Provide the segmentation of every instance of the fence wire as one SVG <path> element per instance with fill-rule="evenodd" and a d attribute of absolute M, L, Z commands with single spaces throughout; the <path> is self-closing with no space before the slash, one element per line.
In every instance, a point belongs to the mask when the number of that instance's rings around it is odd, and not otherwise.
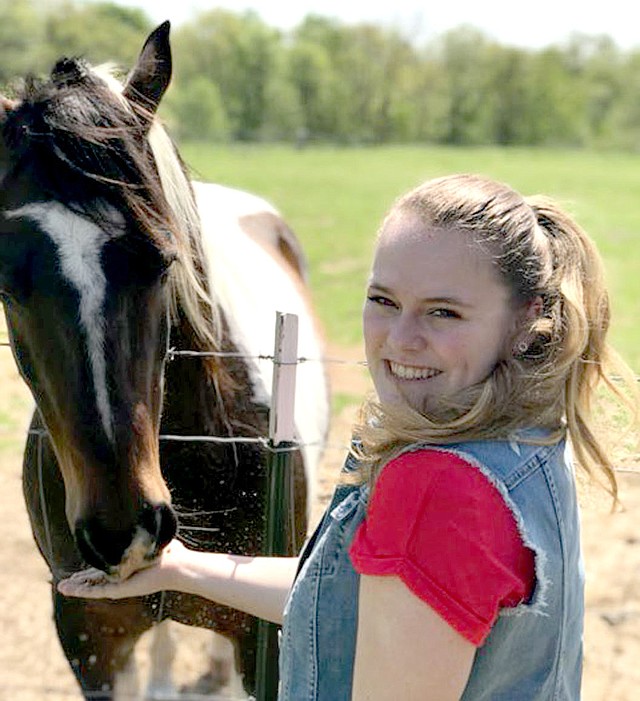
<path fill-rule="evenodd" d="M 295 442 L 281 448 L 272 446 L 268 437 L 260 437 L 160 434 L 159 440 L 170 442 L 200 442 L 226 444 L 258 444 L 266 451 L 270 451 L 275 453 L 296 451 L 306 445 L 315 446 L 322 444 L 326 450 L 348 450 L 348 444 L 332 445 L 322 441 L 309 443 Z M 167 359 L 208 357 L 231 358 L 276 362 L 273 355 L 249 355 L 237 352 L 231 352 L 178 350 L 171 348 L 167 354 Z M 19 685 L 4 686 L 2 690 L 11 694 L 11 698 L 17 698 L 17 694 L 37 691 L 48 696 L 55 695 L 56 699 L 77 699 L 79 694 L 48 684 L 30 687 Z M 188 692 L 174 696 L 167 696 L 165 701 L 234 701 L 232 697 L 217 695 L 192 693 Z M 330 357 L 311 358 L 299 357 L 295 363 L 287 363 L 293 365 L 312 362 L 359 367 L 366 367 L 366 362 Z M 32 429 L 27 432 L 37 438 L 38 463 L 41 463 L 43 440 L 49 436 L 45 429 Z M 616 472 L 629 474 L 640 475 L 640 467 L 628 467 L 621 465 L 615 468 Z M 219 529 L 195 526 L 185 526 L 184 531 L 193 531 L 214 532 Z M 163 594 L 157 610 L 156 623 L 162 620 Z M 48 521 L 45 517 L 45 541 L 51 545 Z M 9 342 L 0 339 L 0 347 L 11 348 Z M 94 695 L 104 697 L 104 691 Z M 43 513 L 47 512 L 42 503 Z M 44 495 L 39 496 L 44 501 Z"/>
<path fill-rule="evenodd" d="M 269 453 L 282 453 L 299 451 L 302 447 L 323 445 L 326 450 L 334 449 L 347 450 L 349 445 L 331 446 L 320 440 L 313 442 L 293 442 L 283 446 L 273 446 L 268 437 L 191 435 L 160 434 L 159 440 L 169 442 L 200 442 L 224 444 L 256 444 Z M 295 363 L 278 363 L 272 355 L 249 355 L 241 353 L 217 352 L 207 352 L 170 349 L 166 359 L 209 357 L 227 358 L 231 357 L 249 360 L 267 361 L 283 365 L 287 364 L 294 365 L 311 362 L 359 366 L 365 366 L 364 361 L 351 361 L 335 358 L 298 358 Z M 36 685 L 3 685 L 0 691 L 0 699 L 5 698 L 1 695 L 7 691 L 13 700 L 29 692 L 38 694 L 58 700 L 79 698 L 77 691 L 73 691 L 45 683 Z M 182 692 L 175 696 L 167 696 L 166 701 L 174 700 L 179 701 L 235 701 L 229 696 Z M 42 457 L 44 440 L 49 438 L 48 430 L 44 429 L 29 429 L 27 433 L 36 439 L 36 457 L 38 464 L 38 470 L 42 470 Z M 202 526 L 184 526 L 179 529 L 183 536 L 192 531 L 213 533 L 220 529 Z M 45 516 L 44 521 L 44 542 L 50 554 L 52 551 L 52 542 L 49 521 Z M 164 594 L 161 595 L 160 601 L 155 613 L 155 624 L 163 620 Z M 47 513 L 45 495 L 40 492 L 39 497 L 43 514 Z M 11 349 L 11 344 L 0 336 L 0 348 Z M 96 692 L 95 697 L 104 698 L 104 692 Z M 209 511 L 198 515 L 206 516 Z"/>
<path fill-rule="evenodd" d="M 314 447 L 321 445 L 327 450 L 348 450 L 349 446 L 345 444 L 339 445 L 331 445 L 323 441 L 309 442 L 304 443 L 295 441 L 291 444 L 281 448 L 272 446 L 268 437 L 232 437 L 226 436 L 192 435 L 160 434 L 159 440 L 170 442 L 199 442 L 229 444 L 258 444 L 266 451 L 273 453 L 294 452 L 305 446 Z M 368 364 L 363 360 L 353 360 L 324 356 L 317 358 L 300 356 L 294 363 L 283 363 L 275 360 L 274 356 L 270 354 L 262 354 L 254 355 L 238 352 L 210 351 L 177 350 L 171 347 L 167 352 L 167 359 L 209 357 L 222 358 L 235 358 L 249 360 L 269 361 L 275 364 L 286 365 L 296 365 L 312 362 L 320 363 L 326 365 L 341 365 L 365 368 Z M 631 474 L 640 474 L 640 467 L 628 467 L 621 465 L 614 468 L 616 472 Z M 29 430 L 30 435 L 38 436 L 42 434 L 47 435 L 46 430 Z M 0 341 L 0 347 L 10 348 L 10 342 Z M 635 379 L 640 383 L 640 375 Z M 614 381 L 621 378 L 613 377 Z"/>

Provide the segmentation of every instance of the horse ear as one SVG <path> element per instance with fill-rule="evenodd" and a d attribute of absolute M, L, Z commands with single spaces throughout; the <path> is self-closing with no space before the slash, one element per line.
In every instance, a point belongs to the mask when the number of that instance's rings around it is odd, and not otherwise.
<path fill-rule="evenodd" d="M 170 21 L 165 21 L 150 34 L 145 43 L 135 66 L 132 70 L 126 82 L 123 93 L 126 98 L 153 113 L 155 112 L 171 80 L 172 68 L 172 59 L 169 39 Z"/>

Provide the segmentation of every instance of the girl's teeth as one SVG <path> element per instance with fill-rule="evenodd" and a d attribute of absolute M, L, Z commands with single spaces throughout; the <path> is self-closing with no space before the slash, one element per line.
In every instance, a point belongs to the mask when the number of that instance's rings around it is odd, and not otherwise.
<path fill-rule="evenodd" d="M 427 379 L 439 374 L 439 371 L 431 368 L 423 368 L 401 365 L 390 361 L 390 366 L 392 374 L 402 379 L 416 380 Z"/>

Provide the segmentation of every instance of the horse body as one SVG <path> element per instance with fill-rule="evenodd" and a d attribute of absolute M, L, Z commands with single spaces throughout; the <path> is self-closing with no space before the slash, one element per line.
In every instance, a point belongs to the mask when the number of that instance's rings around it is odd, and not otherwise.
<path fill-rule="evenodd" d="M 158 436 L 266 437 L 273 364 L 258 357 L 272 355 L 275 310 L 298 313 L 300 321 L 299 355 L 319 360 L 321 347 L 304 286 L 304 265 L 297 242 L 276 211 L 258 198 L 216 186 L 188 183 L 178 158 L 152 114 L 169 82 L 170 54 L 166 23 L 150 36 L 133 71 L 120 93 L 81 63 L 65 60 L 55 67 L 50 84 L 34 89 L 16 103 L 0 98 L 0 178 L 0 287 L 15 359 L 38 404 L 26 446 L 23 479 L 25 497 L 35 539 L 52 572 L 55 619 L 63 649 L 88 699 L 111 698 L 139 637 L 155 623 L 168 619 L 216 630 L 233 640 L 246 691 L 255 685 L 255 620 L 241 613 L 195 597 L 170 592 L 119 602 L 67 600 L 54 590 L 58 579 L 89 564 L 121 578 L 150 563 L 175 534 L 197 549 L 254 554 L 261 552 L 265 504 L 265 449 L 260 441 L 221 442 L 158 440 Z M 294 456 L 295 526 L 290 549 L 293 553 L 304 537 L 314 469 L 327 428 L 327 389 L 322 365 L 311 362 L 299 366 L 295 421 L 303 449 Z M 169 348 L 208 352 L 193 358 L 167 352 Z"/>
<path fill-rule="evenodd" d="M 259 198 L 214 184 L 194 183 L 200 215 L 206 232 L 205 251 L 211 266 L 211 281 L 215 297 L 225 311 L 232 337 L 251 359 L 273 353 L 274 309 L 297 314 L 299 326 L 299 357 L 312 360 L 322 357 L 322 343 L 305 284 L 306 264 L 295 238 L 276 211 Z M 305 463 L 316 465 L 320 456 L 326 424 L 319 430 L 318 417 L 327 417 L 327 385 L 324 373 L 318 371 L 317 362 L 302 362 L 297 369 L 297 382 L 301 390 L 296 394 L 295 423 L 300 436 Z M 273 362 L 263 360 L 258 362 L 254 360 L 250 367 L 257 400 L 269 403 L 273 374 Z M 295 275 L 282 275 L 282 269 L 293 266 Z M 234 225 L 238 230 L 238 236 L 233 236 Z M 314 483 L 308 487 L 313 491 Z"/>

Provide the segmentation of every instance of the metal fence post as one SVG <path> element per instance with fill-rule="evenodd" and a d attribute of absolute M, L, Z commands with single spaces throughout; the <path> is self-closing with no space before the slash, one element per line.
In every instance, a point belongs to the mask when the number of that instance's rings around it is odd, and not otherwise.
<path fill-rule="evenodd" d="M 273 379 L 269 434 L 270 451 L 267 466 L 267 478 L 265 538 L 264 554 L 272 556 L 285 556 L 293 554 L 287 550 L 293 534 L 288 533 L 290 505 L 291 483 L 293 478 L 291 464 L 294 441 L 294 414 L 298 335 L 298 317 L 294 314 L 285 314 L 278 312 L 276 318 Z M 275 701 L 278 693 L 278 662 L 279 650 L 277 625 L 264 620 L 258 620 L 258 646 L 256 666 L 256 701 Z"/>

